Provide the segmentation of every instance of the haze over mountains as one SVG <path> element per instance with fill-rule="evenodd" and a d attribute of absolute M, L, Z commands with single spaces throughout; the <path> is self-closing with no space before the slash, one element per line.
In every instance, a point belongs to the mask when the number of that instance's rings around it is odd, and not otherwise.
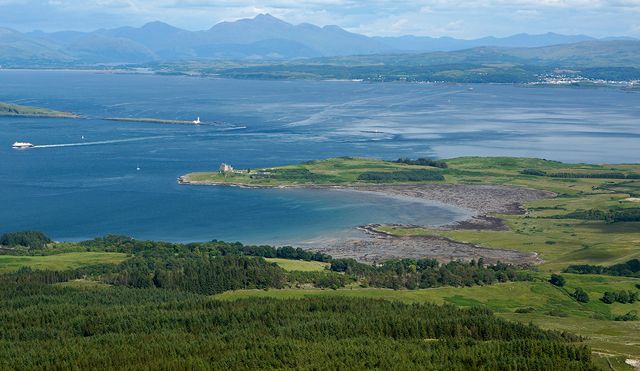
<path fill-rule="evenodd" d="M 563 35 L 551 33 L 539 35 L 520 34 L 504 38 L 489 37 L 472 40 L 464 40 L 445 37 L 439 38 L 411 36 L 393 37 L 371 37 L 349 32 L 337 26 L 320 27 L 307 23 L 293 25 L 267 14 L 263 14 L 251 19 L 220 23 L 205 31 L 186 31 L 161 22 L 151 22 L 139 28 L 125 27 L 87 32 L 68 31 L 48 33 L 38 31 L 27 33 L 21 33 L 10 29 L 0 28 L 0 64 L 11 65 L 101 63 L 137 63 L 174 60 L 212 59 L 267 60 L 284 60 L 304 58 L 329 57 L 399 53 L 420 53 L 440 51 L 446 52 L 481 47 L 531 48 L 593 41 L 597 39 L 582 35 Z"/>

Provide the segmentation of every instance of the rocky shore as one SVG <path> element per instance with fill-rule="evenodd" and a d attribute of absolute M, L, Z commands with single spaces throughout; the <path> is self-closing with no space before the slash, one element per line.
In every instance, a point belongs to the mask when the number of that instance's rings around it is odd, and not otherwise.
<path fill-rule="evenodd" d="M 437 201 L 469 210 L 472 214 L 471 218 L 449 226 L 441 227 L 445 229 L 479 229 L 502 230 L 506 227 L 501 219 L 489 216 L 492 214 L 503 214 L 518 215 L 526 212 L 522 205 L 527 202 L 533 201 L 544 198 L 551 198 L 557 195 L 551 192 L 521 187 L 498 185 L 439 184 L 421 184 L 419 185 L 379 185 L 356 187 L 352 189 L 381 193 L 389 195 L 398 195 L 420 199 Z"/>
<path fill-rule="evenodd" d="M 369 263 L 381 262 L 392 259 L 412 258 L 416 259 L 425 258 L 432 258 L 444 263 L 456 260 L 468 261 L 483 258 L 485 262 L 493 264 L 499 261 L 516 265 L 535 265 L 543 262 L 536 253 L 529 253 L 512 250 L 486 248 L 471 244 L 454 241 L 447 238 L 434 236 L 414 237 L 398 237 L 387 235 L 377 232 L 371 232 L 366 237 L 331 241 L 324 242 L 321 247 L 313 247 L 309 250 L 326 253 L 338 258 L 353 258 L 359 261 Z"/>
<path fill-rule="evenodd" d="M 374 262 L 402 258 L 434 258 L 442 262 L 457 260 L 477 260 L 481 258 L 490 263 L 499 261 L 519 265 L 533 265 L 543 263 L 538 254 L 505 249 L 495 249 L 482 247 L 437 236 L 411 237 L 398 237 L 387 234 L 377 229 L 380 225 L 372 224 L 360 228 L 368 235 L 360 239 L 348 239 L 327 244 L 318 250 L 337 257 L 350 257 L 365 262 Z M 380 185 L 352 187 L 357 190 L 429 200 L 434 200 L 466 209 L 470 211 L 471 218 L 449 225 L 437 228 L 448 230 L 457 229 L 503 230 L 507 228 L 501 219 L 489 215 L 492 214 L 523 214 L 527 211 L 522 205 L 526 202 L 544 198 L 556 197 L 555 193 L 521 187 L 493 185 L 432 184 L 422 184 L 418 185 Z"/>
<path fill-rule="evenodd" d="M 437 236 L 407 237 L 399 237 L 387 234 L 376 228 L 381 226 L 373 224 L 358 228 L 364 232 L 361 238 L 326 239 L 309 244 L 308 249 L 326 253 L 335 257 L 352 258 L 364 262 L 373 263 L 391 259 L 406 258 L 435 258 L 442 262 L 454 260 L 475 260 L 482 258 L 489 263 L 501 262 L 523 265 L 533 265 L 543 262 L 537 254 L 505 249 L 493 249 L 460 242 Z M 485 230 L 503 230 L 507 228 L 501 219 L 491 216 L 491 214 L 524 214 L 526 211 L 522 205 L 527 202 L 557 196 L 551 192 L 521 187 L 497 185 L 437 184 L 384 185 L 314 186 L 281 186 L 277 188 L 307 188 L 344 189 L 425 200 L 436 201 L 468 210 L 470 218 L 451 225 L 436 227 L 445 230 L 462 229 Z M 236 186 L 251 188 L 251 186 L 239 184 L 214 184 L 203 182 L 193 182 L 183 176 L 178 179 L 179 184 Z"/>

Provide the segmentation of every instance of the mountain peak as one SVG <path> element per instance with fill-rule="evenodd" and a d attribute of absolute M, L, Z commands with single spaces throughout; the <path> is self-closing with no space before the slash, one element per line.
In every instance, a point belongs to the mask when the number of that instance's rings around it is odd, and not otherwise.
<path fill-rule="evenodd" d="M 275 17 L 268 13 L 262 13 L 257 15 L 252 19 L 249 20 L 251 21 L 263 24 L 276 25 L 290 25 L 290 24 L 276 17 Z"/>
<path fill-rule="evenodd" d="M 153 21 L 145 24 L 140 28 L 145 29 L 153 29 L 157 30 L 162 29 L 172 29 L 176 28 L 166 23 L 159 21 Z"/>
<path fill-rule="evenodd" d="M 276 21 L 281 22 L 281 20 L 276 17 L 273 16 L 269 13 L 261 13 L 252 18 L 255 20 L 272 21 Z"/>

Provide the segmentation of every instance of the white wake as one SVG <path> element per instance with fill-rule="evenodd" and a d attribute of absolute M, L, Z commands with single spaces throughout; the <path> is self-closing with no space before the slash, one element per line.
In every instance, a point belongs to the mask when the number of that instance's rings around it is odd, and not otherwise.
<path fill-rule="evenodd" d="M 98 145 L 113 144 L 131 142 L 152 140 L 153 139 L 166 138 L 171 136 L 151 136 L 149 137 L 143 137 L 123 139 L 110 140 L 87 142 L 70 143 L 62 144 L 36 145 L 31 148 L 51 148 L 66 147 L 85 146 Z"/>

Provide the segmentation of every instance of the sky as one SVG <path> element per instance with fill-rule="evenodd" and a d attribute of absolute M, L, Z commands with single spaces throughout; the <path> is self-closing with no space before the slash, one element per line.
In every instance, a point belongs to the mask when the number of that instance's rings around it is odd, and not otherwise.
<path fill-rule="evenodd" d="M 351 31 L 373 36 L 395 36 L 408 34 L 439 37 L 476 38 L 486 36 L 506 36 L 518 33 L 541 33 L 584 34 L 597 37 L 616 36 L 640 37 L 640 0 L 456 0 L 284 0 L 262 1 L 241 0 L 219 1 L 195 0 L 0 0 L 0 27 L 7 27 L 23 31 L 42 30 L 46 31 L 75 30 L 85 31 L 123 26 L 140 26 L 148 22 L 157 20 L 190 30 L 208 29 L 216 23 L 252 17 L 261 13 L 268 13 L 294 24 L 306 22 L 318 25 L 337 25 Z"/>

